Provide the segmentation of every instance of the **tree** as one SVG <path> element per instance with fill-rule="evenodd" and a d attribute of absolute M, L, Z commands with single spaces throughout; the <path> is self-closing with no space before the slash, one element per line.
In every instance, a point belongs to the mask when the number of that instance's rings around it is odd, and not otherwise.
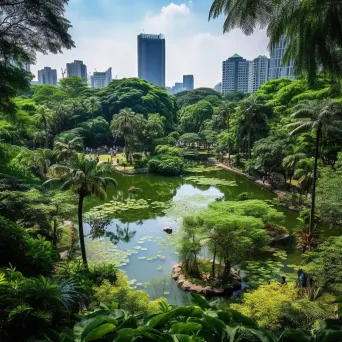
<path fill-rule="evenodd" d="M 201 140 L 201 138 L 198 134 L 194 133 L 186 133 L 179 137 L 179 141 L 180 141 L 189 146 L 193 146 L 193 145 Z"/>
<path fill-rule="evenodd" d="M 226 18 L 223 27 L 224 32 L 228 32 L 235 28 L 240 28 L 246 35 L 250 35 L 258 28 L 267 28 L 267 32 L 270 39 L 270 45 L 273 46 L 278 43 L 280 39 L 284 38 L 287 44 L 284 62 L 294 61 L 294 67 L 297 73 L 307 73 L 311 84 L 315 81 L 317 73 L 321 71 L 328 73 L 333 80 L 341 75 L 340 48 L 342 41 L 342 30 L 340 24 L 341 9 L 339 1 L 322 0 L 294 1 L 293 0 L 276 2 L 267 0 L 245 0 L 237 2 L 230 0 L 214 0 L 209 13 L 209 19 L 216 18 L 223 13 Z"/>
<path fill-rule="evenodd" d="M 227 126 L 227 130 L 229 134 L 230 128 L 230 120 L 232 115 L 235 111 L 235 104 L 229 101 L 224 101 L 216 111 L 216 113 L 222 117 Z"/>
<path fill-rule="evenodd" d="M 294 130 L 289 134 L 294 134 L 307 131 L 315 130 L 316 136 L 315 157 L 314 162 L 313 177 L 310 220 L 309 232 L 313 231 L 314 225 L 315 205 L 316 185 L 320 142 L 323 132 L 332 131 L 337 131 L 342 132 L 341 106 L 328 100 L 324 101 L 306 101 L 297 105 L 295 111 L 292 115 L 296 122 L 289 124 L 288 127 L 294 127 Z"/>
<path fill-rule="evenodd" d="M 48 129 L 49 125 L 50 124 L 53 117 L 53 113 L 51 110 L 44 106 L 40 106 L 37 108 L 37 112 L 33 117 L 35 121 L 39 124 L 43 126 L 45 137 L 45 148 L 49 148 L 49 133 Z"/>
<path fill-rule="evenodd" d="M 83 143 L 82 138 L 69 134 L 68 135 L 64 135 L 56 139 L 54 145 L 54 151 L 58 160 L 68 160 L 74 156 L 78 152 L 82 152 L 83 148 Z"/>
<path fill-rule="evenodd" d="M 137 114 L 130 108 L 122 109 L 118 115 L 114 115 L 110 127 L 113 135 L 121 135 L 124 139 L 125 145 L 125 149 L 126 161 L 130 161 L 130 155 L 132 151 L 133 142 L 134 136 L 134 132 L 135 134 L 137 128 L 143 119 L 141 115 Z"/>
<path fill-rule="evenodd" d="M 80 77 L 74 76 L 71 77 L 64 78 L 59 81 L 60 90 L 61 89 L 69 98 L 73 99 L 81 97 L 80 96 L 84 95 L 87 89 L 89 89 L 87 85 L 84 80 Z"/>
<path fill-rule="evenodd" d="M 297 164 L 297 168 L 295 169 L 294 176 L 296 180 L 297 178 L 301 188 L 306 192 L 307 196 L 313 186 L 314 177 L 315 177 L 314 171 L 315 165 L 315 159 L 313 158 L 305 158 L 300 160 Z"/>
<path fill-rule="evenodd" d="M 72 159 L 65 165 L 54 165 L 52 168 L 52 173 L 55 177 L 45 182 L 44 185 L 47 185 L 53 182 L 62 182 L 61 190 L 70 190 L 78 196 L 78 216 L 79 234 L 83 263 L 87 266 L 87 259 L 85 247 L 83 227 L 83 206 L 84 198 L 93 195 L 102 198 L 106 197 L 107 186 L 110 184 L 116 186 L 117 182 L 112 178 L 103 175 L 113 172 L 113 168 L 109 165 L 103 164 L 97 164 L 97 161 L 88 159 L 83 155 L 78 155 L 77 158 Z"/>
<path fill-rule="evenodd" d="M 294 153 L 283 158 L 282 163 L 282 165 L 284 168 L 288 177 L 289 177 L 289 185 L 291 189 L 292 180 L 293 176 L 294 176 L 297 165 L 300 160 L 305 158 L 307 156 L 303 153 Z"/>
<path fill-rule="evenodd" d="M 49 149 L 38 149 L 34 151 L 30 151 L 29 153 L 22 153 L 19 159 L 23 164 L 27 166 L 32 170 L 34 174 L 38 175 L 38 177 L 44 180 L 48 179 L 47 178 L 47 174 L 50 166 L 51 166 L 54 159 L 53 156 L 53 152 Z"/>
<path fill-rule="evenodd" d="M 69 0 L 54 0 L 50 1 L 38 0 L 0 0 L 1 13 L 0 30 L 0 77 L 1 81 L 0 92 L 0 105 L 9 105 L 9 99 L 15 95 L 18 90 L 24 90 L 29 87 L 30 75 L 20 67 L 25 63 L 33 63 L 35 60 L 35 55 L 36 51 L 45 54 L 49 52 L 54 53 L 62 52 L 62 48 L 72 49 L 75 46 L 68 31 L 71 27 L 70 22 L 64 17 L 65 7 Z M 16 66 L 11 65 L 14 60 Z"/>
<path fill-rule="evenodd" d="M 248 152 L 248 160 L 252 159 L 251 158 L 251 132 L 253 128 L 254 125 L 258 123 L 259 120 L 260 122 L 260 118 L 266 121 L 266 115 L 262 113 L 262 106 L 258 97 L 256 96 L 251 96 L 241 102 L 240 107 L 247 125 L 247 130 Z"/>
<path fill-rule="evenodd" d="M 86 105 L 88 109 L 91 113 L 91 118 L 94 120 L 94 115 L 95 111 L 99 109 L 101 105 L 99 99 L 93 96 L 87 100 Z M 93 122 L 92 131 L 92 137 L 94 140 L 94 121 Z"/>

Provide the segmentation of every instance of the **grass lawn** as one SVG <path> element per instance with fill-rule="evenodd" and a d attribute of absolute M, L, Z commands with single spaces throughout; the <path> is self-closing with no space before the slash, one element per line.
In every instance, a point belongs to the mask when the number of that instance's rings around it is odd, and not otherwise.
<path fill-rule="evenodd" d="M 122 162 L 126 162 L 125 156 L 122 152 L 121 154 L 117 154 L 113 159 L 114 162 L 117 163 L 117 159 L 119 159 L 119 163 L 121 166 Z M 111 160 L 111 155 L 109 154 L 100 154 L 99 159 L 100 162 L 108 162 L 108 159 Z M 127 170 L 132 170 L 135 168 L 132 166 L 128 166 L 124 169 Z M 91 154 L 90 156 L 91 158 L 95 158 L 96 156 L 95 154 Z"/>

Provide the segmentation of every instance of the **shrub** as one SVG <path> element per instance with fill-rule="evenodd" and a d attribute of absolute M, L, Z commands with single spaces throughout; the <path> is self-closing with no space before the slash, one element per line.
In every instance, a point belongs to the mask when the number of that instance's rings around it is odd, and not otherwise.
<path fill-rule="evenodd" d="M 148 164 L 148 168 L 149 172 L 154 173 L 159 173 L 172 176 L 176 175 L 180 175 L 183 171 L 184 163 L 182 159 L 178 157 L 167 155 L 165 155 L 165 156 L 157 158 L 153 158 L 149 160 Z"/>
<path fill-rule="evenodd" d="M 4 267 L 8 267 L 10 263 L 24 274 L 32 276 L 40 274 L 46 275 L 52 272 L 54 262 L 58 260 L 58 254 L 53 247 L 51 243 L 39 235 L 37 239 L 30 237 L 26 230 L 17 224 L 0 216 L 0 229 L 1 233 L 0 246 L 0 266 Z"/>
<path fill-rule="evenodd" d="M 120 272 L 113 286 L 108 280 L 104 280 L 102 284 L 94 289 L 95 293 L 95 298 L 99 303 L 103 303 L 109 305 L 114 302 L 118 303 L 122 309 L 126 310 L 132 314 L 151 314 L 159 312 L 159 304 L 162 299 L 158 299 L 154 301 L 150 301 L 148 295 L 145 291 L 139 290 L 135 290 L 130 287 L 127 277 L 121 272 Z"/>
<path fill-rule="evenodd" d="M 144 168 L 147 166 L 148 162 L 149 161 L 145 158 L 146 159 L 141 159 L 135 160 L 133 161 L 133 165 L 135 169 Z"/>

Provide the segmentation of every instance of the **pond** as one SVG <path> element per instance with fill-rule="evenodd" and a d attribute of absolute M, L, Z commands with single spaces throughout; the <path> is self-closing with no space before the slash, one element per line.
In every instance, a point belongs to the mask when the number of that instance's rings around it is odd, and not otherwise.
<path fill-rule="evenodd" d="M 171 304 L 181 304 L 186 301 L 187 295 L 177 287 L 171 277 L 172 267 L 179 261 L 174 241 L 174 234 L 168 236 L 162 229 L 166 227 L 171 227 L 175 233 L 179 228 L 183 216 L 199 212 L 216 199 L 225 200 L 235 200 L 240 193 L 248 192 L 252 198 L 271 201 L 275 198 L 274 194 L 244 177 L 225 170 L 209 167 L 206 172 L 194 173 L 181 177 L 167 177 L 149 174 L 139 175 L 124 175 L 118 173 L 115 177 L 118 183 L 117 190 L 111 189 L 105 202 L 91 197 L 85 204 L 85 217 L 86 249 L 90 263 L 112 262 L 120 265 L 120 269 L 125 272 L 134 288 L 146 290 L 152 299 L 162 296 L 167 297 Z M 293 248 L 287 251 L 275 251 L 267 257 L 261 260 L 263 264 L 252 262 L 246 265 L 246 271 L 250 274 L 251 282 L 263 282 L 282 272 L 294 272 L 295 265 L 300 263 L 300 253 Z M 297 224 L 296 219 L 298 214 L 282 208 L 277 209 L 284 212 L 286 219 L 286 226 L 291 232 Z M 260 273 L 266 276 L 260 278 Z"/>

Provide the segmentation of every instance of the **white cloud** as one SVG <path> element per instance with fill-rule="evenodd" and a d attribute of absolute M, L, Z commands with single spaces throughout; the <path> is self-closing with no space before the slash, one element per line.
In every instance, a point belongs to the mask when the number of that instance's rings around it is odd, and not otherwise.
<path fill-rule="evenodd" d="M 82 59 L 88 67 L 88 72 L 93 72 L 95 67 L 99 72 L 111 66 L 113 70 L 113 77 L 118 74 L 118 78 L 127 77 L 135 77 L 137 73 L 137 35 L 142 32 L 151 33 L 163 33 L 166 38 L 166 84 L 171 85 L 177 81 L 182 81 L 182 74 L 195 74 L 195 87 L 206 86 L 211 87 L 221 80 L 222 62 L 236 52 L 248 59 L 252 59 L 260 54 L 267 54 L 267 40 L 265 32 L 260 31 L 249 37 L 244 36 L 238 29 L 224 35 L 213 33 L 213 26 L 192 12 L 192 5 L 190 0 L 188 4 L 178 4 L 171 3 L 167 6 L 163 6 L 158 13 L 145 13 L 141 20 L 132 25 L 128 24 L 123 27 L 116 27 L 115 22 L 85 21 L 77 13 L 73 13 L 69 16 L 74 26 L 72 33 L 76 43 L 77 48 L 57 55 L 38 56 L 37 66 L 32 67 L 33 73 L 45 66 L 55 67 L 60 76 L 60 68 L 65 68 L 65 64 L 75 59 Z"/>

